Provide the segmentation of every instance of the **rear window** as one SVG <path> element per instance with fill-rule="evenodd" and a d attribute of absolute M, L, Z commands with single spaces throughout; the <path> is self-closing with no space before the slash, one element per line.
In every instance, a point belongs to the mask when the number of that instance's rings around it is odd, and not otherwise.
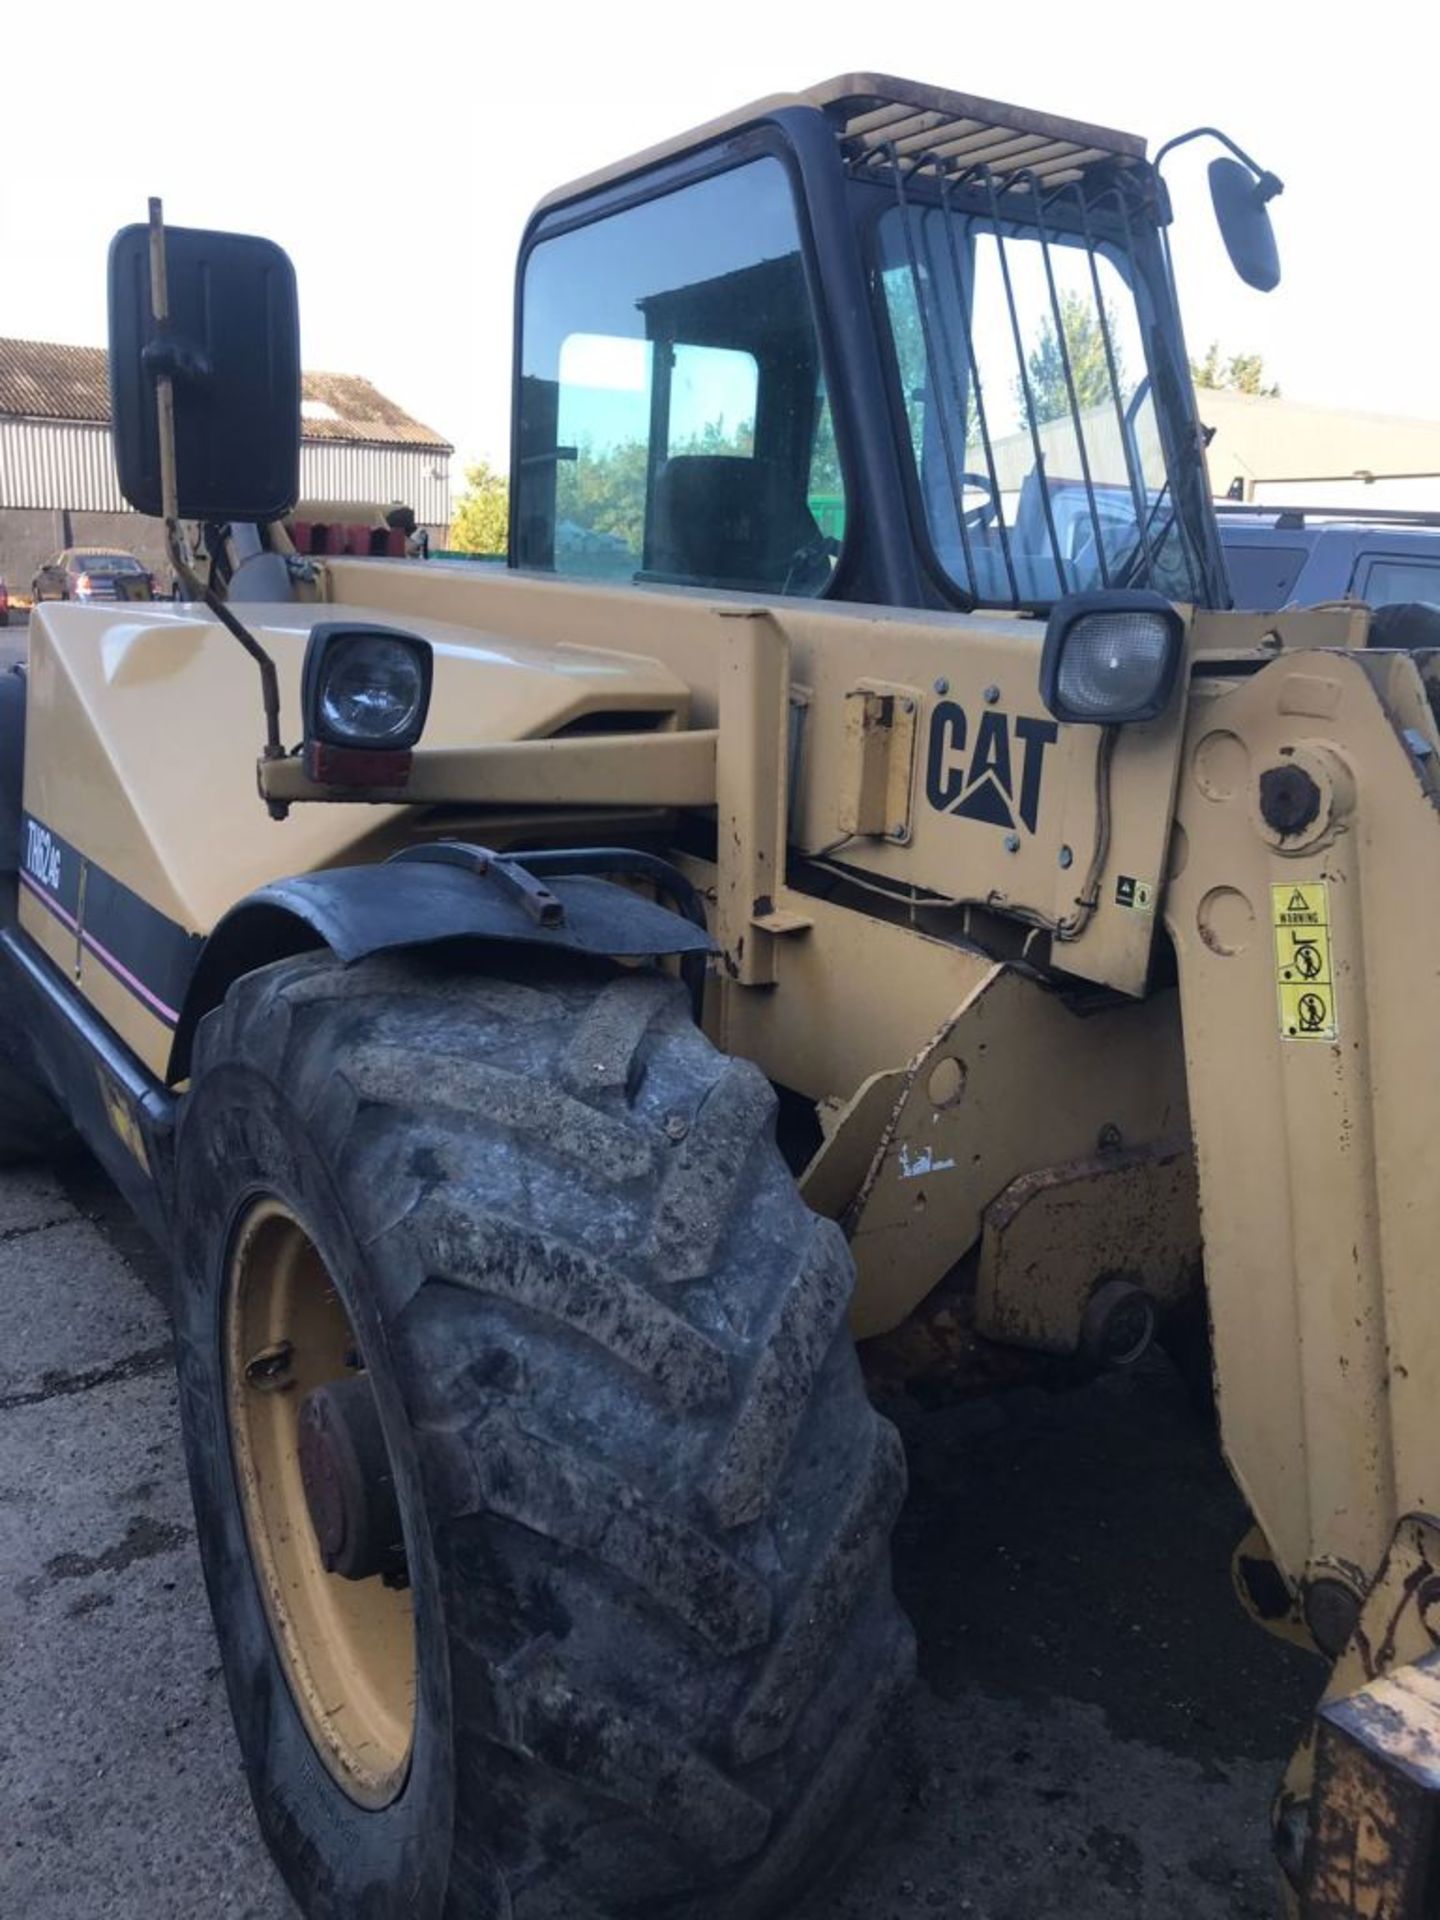
<path fill-rule="evenodd" d="M 1286 605 L 1307 557 L 1306 549 L 1298 546 L 1266 546 L 1248 544 L 1225 545 L 1225 557 L 1230 576 L 1236 608 L 1261 611 L 1274 611 Z"/>
<path fill-rule="evenodd" d="M 1359 593 L 1371 606 L 1415 602 L 1440 603 L 1440 557 L 1432 561 L 1416 558 L 1389 557 L 1372 559 L 1367 567 L 1362 567 L 1357 585 Z"/>
<path fill-rule="evenodd" d="M 77 554 L 76 564 L 85 571 L 108 573 L 139 573 L 144 571 L 139 561 L 129 554 Z"/>

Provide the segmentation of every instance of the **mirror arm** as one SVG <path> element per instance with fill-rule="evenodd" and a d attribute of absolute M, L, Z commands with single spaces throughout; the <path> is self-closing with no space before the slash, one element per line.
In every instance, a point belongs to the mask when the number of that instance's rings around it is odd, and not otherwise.
<path fill-rule="evenodd" d="M 163 514 L 169 555 L 191 598 L 203 603 L 256 662 L 260 673 L 266 729 L 262 760 L 285 758 L 280 729 L 280 697 L 275 661 L 208 583 L 202 582 L 195 571 L 179 515 L 175 454 L 173 370 L 179 363 L 171 342 L 169 351 L 152 357 L 156 387 Z M 148 204 L 151 299 L 152 316 L 162 339 L 166 339 L 170 322 L 162 205 L 159 198 L 151 197 Z M 282 803 L 269 803 L 272 817 L 283 818 L 287 810 Z"/>
<path fill-rule="evenodd" d="M 1201 126 L 1174 137 L 1164 143 L 1156 153 L 1153 165 L 1158 177 L 1165 158 L 1174 150 L 1197 139 L 1212 138 L 1222 145 L 1255 176 L 1257 197 L 1262 204 L 1284 192 L 1283 180 L 1262 167 L 1232 139 L 1221 130 L 1210 126 Z"/>

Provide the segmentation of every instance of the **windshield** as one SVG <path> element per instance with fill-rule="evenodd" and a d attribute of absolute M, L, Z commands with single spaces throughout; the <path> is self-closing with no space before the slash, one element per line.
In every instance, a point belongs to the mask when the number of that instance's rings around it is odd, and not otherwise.
<path fill-rule="evenodd" d="M 114 553 L 77 554 L 74 564 L 82 570 L 115 574 L 122 573 L 138 573 L 143 571 L 139 561 L 130 555 Z"/>
<path fill-rule="evenodd" d="M 1064 594 L 1118 586 L 1149 586 L 1180 600 L 1205 600 L 1202 568 L 1169 484 L 1145 342 L 1145 316 L 1136 291 L 1141 282 L 1125 243 L 1125 211 L 1113 186 L 1097 199 L 1110 202 L 1108 236 L 1097 200 L 1085 204 L 1076 186 L 1047 198 L 1037 221 L 1027 194 L 1025 219 L 1002 218 L 995 195 L 924 202 L 901 189 L 879 224 L 880 275 L 925 518 L 934 555 L 954 586 L 984 605 L 1043 605 Z"/>

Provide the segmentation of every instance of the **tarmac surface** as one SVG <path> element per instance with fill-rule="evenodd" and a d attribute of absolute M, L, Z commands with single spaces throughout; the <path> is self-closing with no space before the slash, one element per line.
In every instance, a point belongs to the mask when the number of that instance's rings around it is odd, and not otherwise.
<path fill-rule="evenodd" d="M 1251 1627 L 1231 1595 L 1227 1562 L 1247 1516 L 1219 1461 L 1213 1435 L 1164 1361 L 1078 1391 L 895 1407 L 910 1455 L 911 1493 L 896 1539 L 896 1582 L 919 1632 L 921 1684 L 867 1843 L 810 1902 L 802 1920 L 1119 1920 L 1274 1920 L 1280 1909 L 1268 1853 L 1265 1806 L 1322 1680 L 1319 1664 Z M 30 1920 L 283 1920 L 294 1911 L 253 1827 L 198 1565 L 181 1451 L 167 1327 L 167 1268 L 92 1162 L 79 1154 L 60 1169 L 0 1171 L 0 1917 Z M 24 625 L 0 630 L 0 665 L 24 655 Z"/>
<path fill-rule="evenodd" d="M 915 1920 L 935 1914 L 993 1920 L 1099 1920 L 1133 1914 L 1173 1920 L 1268 1919 L 1278 1912 L 1264 1829 L 1267 1795 L 1319 1683 L 1319 1665 L 1251 1628 L 1229 1594 L 1228 1556 L 1246 1517 L 1177 1378 L 1163 1362 L 1061 1397 L 1038 1392 L 902 1411 L 913 1485 L 897 1544 L 897 1582 L 920 1632 L 921 1680 L 911 1723 L 868 1844 L 807 1910 L 805 1920 Z M 165 1309 L 166 1269 L 91 1161 L 81 1157 L 59 1170 L 0 1173 L 0 1913 L 35 1920 L 279 1920 L 293 1911 L 251 1821 L 202 1586 L 181 1456 Z"/>
<path fill-rule="evenodd" d="M 7 625 L 0 628 L 0 671 L 27 656 L 28 611 L 11 607 Z"/>

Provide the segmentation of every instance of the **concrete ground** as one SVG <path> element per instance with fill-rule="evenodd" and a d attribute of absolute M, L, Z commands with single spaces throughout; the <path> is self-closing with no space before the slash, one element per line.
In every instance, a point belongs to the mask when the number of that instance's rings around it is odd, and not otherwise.
<path fill-rule="evenodd" d="M 805 1920 L 917 1920 L 929 1914 L 991 1920 L 1262 1919 L 1278 1912 L 1266 1851 L 1264 1805 L 1319 1679 L 1316 1667 L 1246 1624 L 1228 1592 L 1227 1558 L 1245 1517 L 1176 1378 L 1162 1364 L 1061 1398 L 1027 1391 L 1007 1399 L 902 1409 L 913 1487 L 898 1539 L 898 1583 L 920 1631 L 921 1681 L 910 1731 L 870 1843 Z M 181 1457 L 159 1262 L 90 1162 L 0 1175 L 0 1867 L 0 1913 L 35 1920 L 279 1920 L 292 1909 L 251 1824 L 202 1587 Z"/>
<path fill-rule="evenodd" d="M 86 1210 L 100 1177 L 82 1166 L 67 1184 L 48 1173 L 9 1172 L 0 1181 L 0 1567 L 0 1913 L 35 1920 L 165 1920 L 214 1915 L 276 1920 L 291 1909 L 253 1830 L 231 1732 L 191 1528 L 164 1309 Z"/>

